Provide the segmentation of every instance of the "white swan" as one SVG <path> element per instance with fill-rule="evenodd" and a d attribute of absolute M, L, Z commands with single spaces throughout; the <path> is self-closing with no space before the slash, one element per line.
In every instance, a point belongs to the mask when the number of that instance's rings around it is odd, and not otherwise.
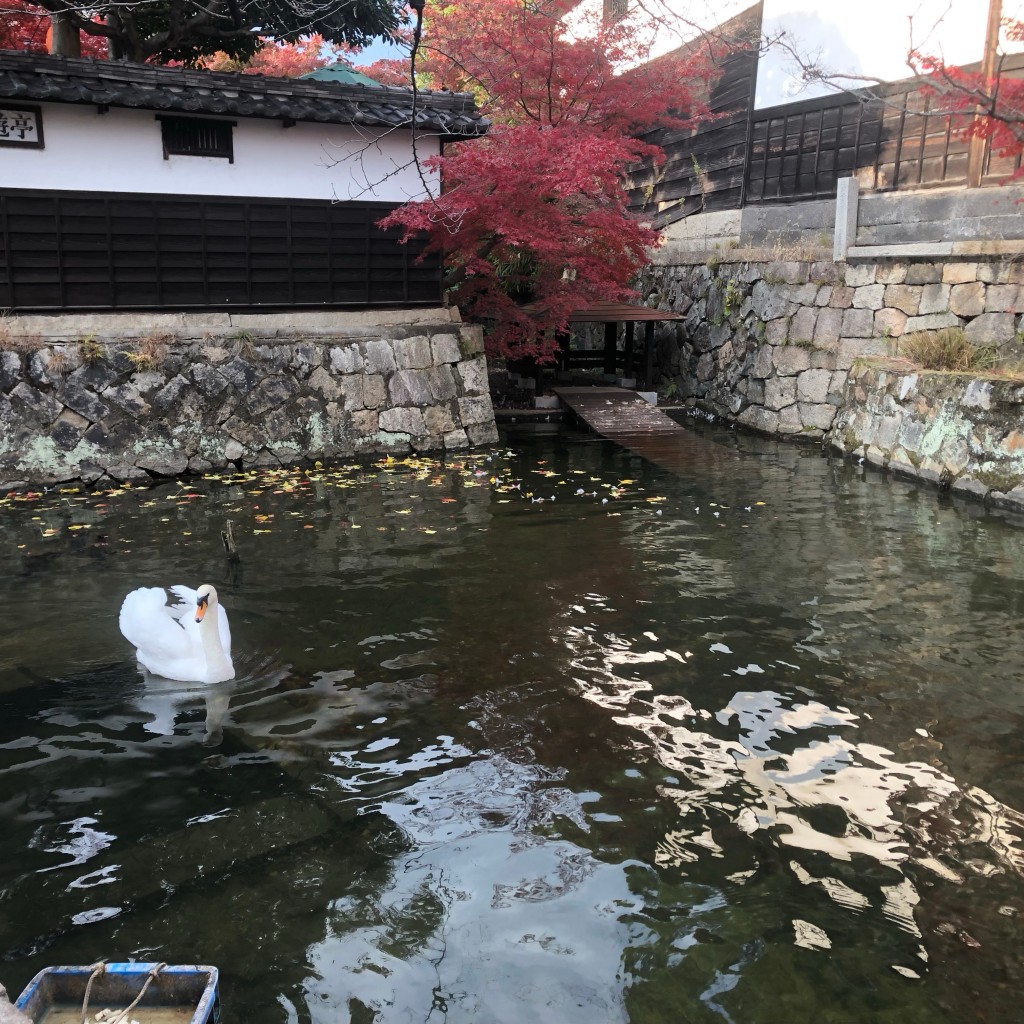
<path fill-rule="evenodd" d="M 152 674 L 174 680 L 214 683 L 230 680 L 235 674 L 231 656 L 231 636 L 226 611 L 219 603 L 215 587 L 205 584 L 194 590 L 181 584 L 167 588 L 183 603 L 167 604 L 167 591 L 158 587 L 136 589 L 127 595 L 121 607 L 119 618 L 120 632 L 135 646 L 138 662 Z"/>

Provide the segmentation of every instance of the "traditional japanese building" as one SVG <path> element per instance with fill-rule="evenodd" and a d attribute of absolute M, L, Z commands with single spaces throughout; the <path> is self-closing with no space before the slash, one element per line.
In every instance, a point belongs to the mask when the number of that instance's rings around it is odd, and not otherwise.
<path fill-rule="evenodd" d="M 441 304 L 441 267 L 436 253 L 421 261 L 422 246 L 398 243 L 398 232 L 381 230 L 376 224 L 390 209 L 438 188 L 437 174 L 423 169 L 423 161 L 449 142 L 481 136 L 487 129 L 470 96 L 313 79 L 297 80 L 0 51 L 0 307 L 20 312 L 67 311 L 349 308 L 436 306 Z"/>

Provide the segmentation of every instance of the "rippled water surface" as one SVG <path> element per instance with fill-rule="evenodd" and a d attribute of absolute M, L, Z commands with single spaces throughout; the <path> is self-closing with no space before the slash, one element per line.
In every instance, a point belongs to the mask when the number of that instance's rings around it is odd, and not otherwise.
<path fill-rule="evenodd" d="M 1024 666 L 1021 631 L 1024 532 L 1019 524 L 804 449 L 711 430 L 690 432 L 655 464 L 584 435 L 508 435 L 501 450 L 445 461 L 411 460 L 345 469 L 270 473 L 107 494 L 52 493 L 0 503 L 0 977 L 15 993 L 44 965 L 133 958 L 218 965 L 227 1022 L 481 1022 L 1000 1022 L 1018 1018 L 1024 982 Z M 238 679 L 211 688 L 143 678 L 116 624 L 121 598 L 137 585 L 214 582 L 231 617 Z M 243 558 L 229 566 L 218 534 L 232 519 Z"/>

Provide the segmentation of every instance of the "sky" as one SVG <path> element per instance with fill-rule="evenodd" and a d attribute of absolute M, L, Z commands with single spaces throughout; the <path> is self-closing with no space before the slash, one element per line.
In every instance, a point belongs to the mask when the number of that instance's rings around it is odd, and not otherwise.
<path fill-rule="evenodd" d="M 353 58 L 353 65 L 358 66 L 366 66 L 380 59 L 400 59 L 407 56 L 407 50 L 398 46 L 386 39 L 379 38 L 368 46 L 362 49 L 360 53 Z"/>
<path fill-rule="evenodd" d="M 812 0 L 765 0 L 763 30 L 768 37 L 783 29 L 792 44 L 802 55 L 816 57 L 832 72 L 872 76 L 886 81 L 910 77 L 906 56 L 911 45 L 928 54 L 941 55 L 947 63 L 968 63 L 981 60 L 988 9 L 987 0 L 860 0 L 856 4 L 816 2 Z M 803 85 L 793 59 L 780 48 L 771 48 L 759 61 L 755 106 L 759 108 L 822 95 L 834 90 L 822 84 Z M 1003 16 L 1023 15 L 1021 0 L 1003 0 Z M 849 88 L 865 83 L 849 80 Z"/>
<path fill-rule="evenodd" d="M 891 81 L 911 76 L 906 56 L 912 43 L 925 53 L 943 56 L 948 63 L 970 63 L 981 59 L 990 0 L 764 0 L 763 30 L 768 37 L 784 30 L 791 46 L 806 59 L 811 56 L 833 73 L 848 73 Z M 671 51 L 698 34 L 701 29 L 712 29 L 752 6 L 754 0 L 641 0 L 633 0 L 630 8 L 662 16 L 651 53 L 652 57 Z M 836 90 L 824 84 L 804 84 L 792 56 L 775 46 L 762 55 L 759 65 L 755 105 L 760 108 L 826 94 Z M 1003 16 L 1024 20 L 1024 0 L 1002 0 Z M 585 0 L 577 7 L 578 17 L 601 11 L 601 0 Z M 851 78 L 846 87 L 856 87 L 866 83 Z M 576 30 L 580 22 L 571 17 L 566 22 Z M 632 14 L 642 21 L 642 13 Z"/>

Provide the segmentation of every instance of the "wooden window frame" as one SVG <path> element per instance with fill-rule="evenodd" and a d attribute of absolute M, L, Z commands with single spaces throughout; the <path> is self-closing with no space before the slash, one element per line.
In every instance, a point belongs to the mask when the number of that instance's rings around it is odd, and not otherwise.
<path fill-rule="evenodd" d="M 16 103 L 10 103 L 5 100 L 0 100 L 0 108 L 7 110 L 13 110 L 31 112 L 36 115 L 37 141 L 29 142 L 0 139 L 0 147 L 6 147 L 26 149 L 45 149 L 43 126 L 43 114 L 41 105 Z"/>
<path fill-rule="evenodd" d="M 238 122 L 225 120 L 186 116 L 156 114 L 156 120 L 160 122 L 164 161 L 173 156 L 219 158 L 226 158 L 230 164 L 234 164 L 233 143 L 233 130 Z M 226 130 L 226 144 L 222 150 L 192 151 L 170 147 L 167 128 L 171 125 L 199 125 Z"/>

